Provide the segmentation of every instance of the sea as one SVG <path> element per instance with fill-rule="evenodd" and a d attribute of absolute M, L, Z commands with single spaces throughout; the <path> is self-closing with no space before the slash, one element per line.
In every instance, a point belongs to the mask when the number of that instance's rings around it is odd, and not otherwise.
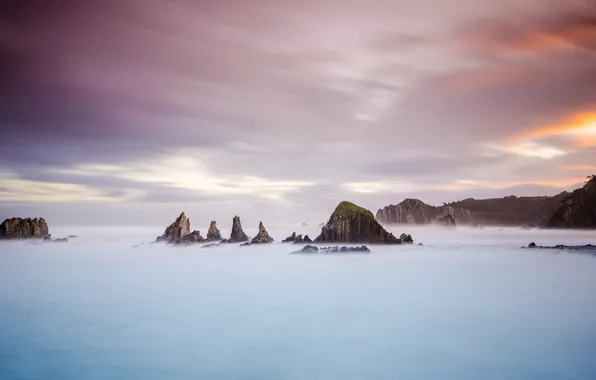
<path fill-rule="evenodd" d="M 53 237 L 79 236 L 61 244 L 26 241 L 0 243 L 0 380 L 48 379 L 55 380 L 209 379 L 216 380 L 323 380 L 382 379 L 585 380 L 596 379 L 596 255 L 556 250 L 532 250 L 520 248 L 531 242 L 541 245 L 596 243 L 596 231 L 521 230 L 513 228 L 451 229 L 405 226 L 391 227 L 392 233 L 411 233 L 415 245 L 369 246 L 371 254 L 290 254 L 299 247 L 279 242 L 293 231 L 316 236 L 316 227 L 301 226 L 273 228 L 269 231 L 277 241 L 267 246 L 177 247 L 151 243 L 164 227 L 71 227 L 52 228 Z"/>

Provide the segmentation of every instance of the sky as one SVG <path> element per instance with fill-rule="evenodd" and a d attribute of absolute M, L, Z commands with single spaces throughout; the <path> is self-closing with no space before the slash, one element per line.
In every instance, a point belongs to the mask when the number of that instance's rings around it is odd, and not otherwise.
<path fill-rule="evenodd" d="M 596 173 L 596 2 L 589 0 L 415 0 L 298 0 L 191 1 L 187 0 L 53 0 L 2 1 L 0 11 L 0 217 L 43 216 L 54 224 L 169 224 L 182 210 L 201 226 L 214 219 L 226 225 L 236 213 L 247 223 L 317 223 L 326 219 L 337 203 L 348 199 L 374 211 L 412 196 L 434 205 L 466 198 L 500 197 L 510 195 L 550 195 L 580 186 L 587 175 Z"/>

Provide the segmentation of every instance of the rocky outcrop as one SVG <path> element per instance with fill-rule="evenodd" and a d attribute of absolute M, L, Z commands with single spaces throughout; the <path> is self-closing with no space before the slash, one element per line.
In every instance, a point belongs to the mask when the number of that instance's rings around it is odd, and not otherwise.
<path fill-rule="evenodd" d="M 445 227 L 456 227 L 456 223 L 454 218 L 449 214 L 439 218 L 435 221 L 436 224 Z"/>
<path fill-rule="evenodd" d="M 409 198 L 396 205 L 391 205 L 378 210 L 375 218 L 382 224 L 428 224 L 432 223 L 437 219 L 447 215 L 452 215 L 459 222 L 465 224 L 473 224 L 473 217 L 470 211 L 462 209 L 455 208 L 447 205 L 438 207 L 429 205 L 417 199 L 409 199 Z"/>
<path fill-rule="evenodd" d="M 68 241 L 68 239 L 66 238 L 62 238 L 52 239 L 52 238 L 48 236 L 48 237 L 43 238 L 44 243 L 45 242 L 54 243 L 67 243 Z"/>
<path fill-rule="evenodd" d="M 259 230 L 256 236 L 252 239 L 251 243 L 254 244 L 266 244 L 274 242 L 274 240 L 269 234 L 265 228 L 262 222 L 260 222 L 259 225 Z"/>
<path fill-rule="evenodd" d="M 596 228 L 596 176 L 590 178 L 583 187 L 574 191 L 562 200 L 544 226 L 548 228 Z"/>
<path fill-rule="evenodd" d="M 302 249 L 290 253 L 295 254 L 301 254 L 307 253 L 305 254 L 338 253 L 370 253 L 370 249 L 364 245 L 355 247 L 342 246 L 324 247 L 319 248 L 319 247 L 311 245 L 306 245 Z"/>
<path fill-rule="evenodd" d="M 400 236 L 400 241 L 404 244 L 413 244 L 414 242 L 414 241 L 411 235 L 409 234 L 402 233 Z"/>
<path fill-rule="evenodd" d="M 536 243 L 532 242 L 526 247 L 521 248 L 538 249 L 560 250 L 577 251 L 582 251 L 596 254 L 596 245 L 592 245 L 592 244 L 572 246 L 568 245 L 543 246 L 537 246 Z"/>
<path fill-rule="evenodd" d="M 322 228 L 321 233 L 315 240 L 315 242 L 342 242 L 359 243 L 382 244 L 401 244 L 401 241 L 392 234 L 386 231 L 375 219 L 373 215 L 370 211 L 349 202 L 344 201 L 340 203 L 332 214 L 327 224 Z"/>
<path fill-rule="evenodd" d="M 211 221 L 206 237 L 207 242 L 208 241 L 218 241 L 222 240 L 222 237 L 220 231 L 217 227 L 216 221 Z"/>
<path fill-rule="evenodd" d="M 48 226 L 44 218 L 13 218 L 7 219 L 0 225 L 0 239 L 19 239 L 40 238 L 44 238 L 50 236 Z"/>
<path fill-rule="evenodd" d="M 282 243 L 288 243 L 295 242 L 297 237 L 296 232 L 293 232 L 290 236 L 282 240 Z"/>
<path fill-rule="evenodd" d="M 231 243 L 236 243 L 245 242 L 249 240 L 248 236 L 245 233 L 242 228 L 239 216 L 234 216 L 233 219 L 233 223 L 230 238 L 225 241 Z"/>
<path fill-rule="evenodd" d="M 200 243 L 205 241 L 205 239 L 203 238 L 198 230 L 195 230 L 189 234 L 185 235 L 181 240 L 181 241 L 176 243 L 190 244 L 193 244 Z"/>
<path fill-rule="evenodd" d="M 185 215 L 183 211 L 178 218 L 170 225 L 165 229 L 164 234 L 156 238 L 156 242 L 178 243 L 181 242 L 186 235 L 190 234 L 190 221 Z"/>

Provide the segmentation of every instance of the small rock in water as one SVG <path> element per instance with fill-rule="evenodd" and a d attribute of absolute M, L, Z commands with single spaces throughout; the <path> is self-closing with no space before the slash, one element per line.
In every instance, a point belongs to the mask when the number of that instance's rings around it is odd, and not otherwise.
<path fill-rule="evenodd" d="M 311 245 L 306 245 L 301 249 L 297 251 L 291 253 L 295 254 L 300 253 L 325 253 L 323 254 L 332 253 L 351 253 L 356 252 L 363 253 L 368 253 L 371 251 L 365 246 L 355 246 L 357 247 L 339 246 L 319 247 Z"/>
<path fill-rule="evenodd" d="M 297 237 L 296 232 L 293 232 L 290 236 L 282 240 L 282 243 L 286 243 L 295 242 Z"/>
<path fill-rule="evenodd" d="M 400 239 L 402 243 L 407 244 L 413 244 L 414 242 L 414 241 L 411 235 L 403 233 L 400 235 Z"/>

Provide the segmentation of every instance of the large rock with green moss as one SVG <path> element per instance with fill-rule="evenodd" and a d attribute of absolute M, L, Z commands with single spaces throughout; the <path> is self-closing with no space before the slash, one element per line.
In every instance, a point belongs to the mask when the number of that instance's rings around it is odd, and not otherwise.
<path fill-rule="evenodd" d="M 327 224 L 322 227 L 321 233 L 315 240 L 315 242 L 333 242 L 356 243 L 383 244 L 401 244 L 401 241 L 392 234 L 388 232 L 376 221 L 372 212 L 350 202 L 345 201 L 340 203 L 332 214 Z"/>

